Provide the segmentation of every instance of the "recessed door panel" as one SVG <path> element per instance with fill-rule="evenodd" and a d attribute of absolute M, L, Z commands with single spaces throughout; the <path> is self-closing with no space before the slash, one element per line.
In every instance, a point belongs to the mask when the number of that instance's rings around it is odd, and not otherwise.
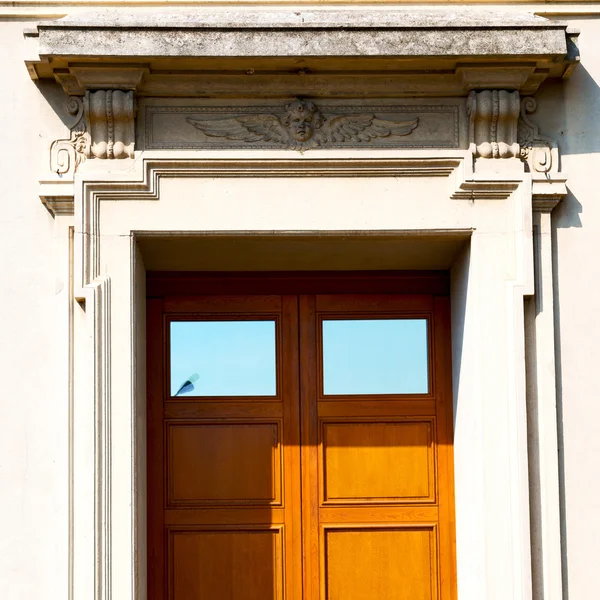
<path fill-rule="evenodd" d="M 437 586 L 435 526 L 425 527 L 405 527 L 338 529 L 324 529 L 325 580 L 326 584 L 325 597 L 329 600 L 433 600 L 438 600 Z"/>
<path fill-rule="evenodd" d="M 168 456 L 167 461 L 169 506 L 183 505 L 190 506 L 207 504 L 234 505 L 281 505 L 281 467 L 280 422 L 258 422 L 254 420 L 244 423 L 177 423 L 168 425 Z"/>
<path fill-rule="evenodd" d="M 278 528 L 273 529 L 260 529 L 208 531 L 197 530 L 170 531 L 169 560 L 171 577 L 169 599 L 186 600 L 283 600 L 283 532 Z"/>
<path fill-rule="evenodd" d="M 374 421 L 322 422 L 322 459 L 324 503 L 431 502 L 435 500 L 435 484 L 432 442 L 432 421 L 386 421 L 382 419 Z"/>

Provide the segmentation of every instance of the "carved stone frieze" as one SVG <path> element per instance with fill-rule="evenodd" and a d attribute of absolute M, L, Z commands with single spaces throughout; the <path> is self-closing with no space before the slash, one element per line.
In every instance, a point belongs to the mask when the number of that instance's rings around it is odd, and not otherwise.
<path fill-rule="evenodd" d="M 187 122 L 208 136 L 248 142 L 272 142 L 294 150 L 306 150 L 331 144 L 352 144 L 369 142 L 374 139 L 408 135 L 418 126 L 418 117 L 397 122 L 378 118 L 373 114 L 363 114 L 343 115 L 325 118 L 315 103 L 302 100 L 296 100 L 286 106 L 283 116 L 268 114 L 247 115 L 228 119 L 206 120 L 187 118 Z"/>
<path fill-rule="evenodd" d="M 475 157 L 488 158 L 514 158 L 520 156 L 520 149 L 517 138 L 517 123 L 520 112 L 519 92 L 515 91 L 511 92 L 503 90 L 484 90 L 470 93 L 467 104 L 467 112 L 469 116 L 470 148 Z"/>
<path fill-rule="evenodd" d="M 95 158 L 108 159 L 133 158 L 135 143 L 135 99 L 133 91 L 111 90 L 99 90 L 97 91 L 87 91 L 84 100 L 84 108 L 89 134 L 88 143 L 86 147 L 86 156 Z"/>
<path fill-rule="evenodd" d="M 305 99 L 297 99 L 291 102 L 282 101 L 235 103 L 228 105 L 218 105 L 210 101 L 200 101 L 183 103 L 158 104 L 158 100 L 144 100 L 137 149 L 215 149 L 219 148 L 262 149 L 286 149 L 304 151 L 316 148 L 432 148 L 456 148 L 462 145 L 459 123 L 460 101 L 399 102 L 329 101 L 318 102 Z"/>

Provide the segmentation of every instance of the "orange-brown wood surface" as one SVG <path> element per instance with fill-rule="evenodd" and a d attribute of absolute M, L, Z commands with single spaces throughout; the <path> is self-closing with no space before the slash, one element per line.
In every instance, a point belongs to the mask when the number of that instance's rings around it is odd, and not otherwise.
<path fill-rule="evenodd" d="M 373 600 L 452 600 L 456 599 L 449 315 L 449 297 L 427 294 L 343 294 L 188 296 L 169 295 L 168 280 L 159 296 L 148 299 L 148 554 L 149 600 Z M 170 320 L 249 320 L 266 318 L 276 322 L 278 392 L 272 397 L 171 397 L 168 389 Z M 321 321 L 327 319 L 386 318 L 428 319 L 429 389 L 424 394 L 323 395 Z M 219 288 L 238 289 L 233 283 Z"/>

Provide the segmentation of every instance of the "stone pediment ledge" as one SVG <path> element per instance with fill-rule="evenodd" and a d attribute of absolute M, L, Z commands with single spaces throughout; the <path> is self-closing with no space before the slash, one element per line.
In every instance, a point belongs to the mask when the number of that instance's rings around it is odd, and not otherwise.
<path fill-rule="evenodd" d="M 232 94 L 241 89 L 246 96 L 301 96 L 338 95 L 403 97 L 412 96 L 466 95 L 472 90 L 491 88 L 516 90 L 524 94 L 533 94 L 545 79 L 567 77 L 578 59 L 574 32 L 569 31 L 567 24 L 530 15 L 468 9 L 443 10 L 406 8 L 391 11 L 361 10 L 269 11 L 243 10 L 156 11 L 127 14 L 109 10 L 40 23 L 25 34 L 32 46 L 28 66 L 32 78 L 56 78 L 68 94 L 82 96 L 87 90 L 106 89 L 134 90 L 140 96 L 180 96 Z"/>

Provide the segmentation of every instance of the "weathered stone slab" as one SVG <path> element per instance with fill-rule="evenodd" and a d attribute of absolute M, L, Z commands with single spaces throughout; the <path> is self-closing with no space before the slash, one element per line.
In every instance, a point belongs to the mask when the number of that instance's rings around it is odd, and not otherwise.
<path fill-rule="evenodd" d="M 27 62 L 32 77 L 57 79 L 69 95 L 82 95 L 88 90 L 111 88 L 136 91 L 137 96 L 217 97 L 222 96 L 281 97 L 300 96 L 323 97 L 431 97 L 466 95 L 473 89 L 495 88 L 516 90 L 532 95 L 545 79 L 566 77 L 578 59 L 578 52 L 567 24 L 524 14 L 467 9 L 445 10 L 410 8 L 386 11 L 341 9 L 317 11 L 216 10 L 135 12 L 131 14 L 115 11 L 78 15 L 58 21 L 40 23 L 25 35 L 38 46 L 30 51 L 39 58 Z"/>
<path fill-rule="evenodd" d="M 288 11 L 188 12 L 182 11 L 124 14 L 120 11 L 85 14 L 56 21 L 40 23 L 40 55 L 128 57 L 291 56 L 449 56 L 482 55 L 528 56 L 545 54 L 558 56 L 566 54 L 565 24 L 530 15 L 479 11 L 449 13 L 433 9 L 411 9 L 388 11 Z"/>

